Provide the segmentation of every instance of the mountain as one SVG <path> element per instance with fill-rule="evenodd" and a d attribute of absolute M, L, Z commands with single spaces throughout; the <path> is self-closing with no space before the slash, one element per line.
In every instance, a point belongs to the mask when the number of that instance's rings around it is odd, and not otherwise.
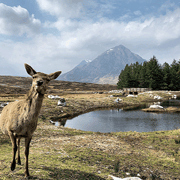
<path fill-rule="evenodd" d="M 91 60 L 82 60 L 84 61 L 80 61 L 82 62 L 75 67 L 79 67 L 91 62 Z"/>
<path fill-rule="evenodd" d="M 128 64 L 134 63 L 138 61 L 139 63 L 143 63 L 145 60 L 138 55 L 133 53 L 128 49 L 125 47 L 121 45 L 120 45 L 106 51 L 92 61 L 86 61 L 84 60 L 72 70 L 66 73 L 61 75 L 59 78 L 59 80 L 69 81 L 82 82 L 96 83 L 107 84 L 115 84 L 118 82 L 118 78 L 120 73 L 122 69 L 124 69 L 125 65 Z"/>

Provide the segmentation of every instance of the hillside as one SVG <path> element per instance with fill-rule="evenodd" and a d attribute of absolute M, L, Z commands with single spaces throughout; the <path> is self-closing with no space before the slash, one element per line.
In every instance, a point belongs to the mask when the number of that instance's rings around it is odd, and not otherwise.
<path fill-rule="evenodd" d="M 52 82 L 51 80 L 47 93 L 58 93 L 75 92 L 91 91 L 95 92 L 100 91 L 108 91 L 117 89 L 117 86 L 115 85 L 107 85 L 88 83 L 71 82 L 65 81 L 53 80 Z M 9 76 L 0 76 L 0 90 L 1 94 L 25 94 L 27 93 L 31 86 L 32 79 L 31 77 L 27 77 Z"/>
<path fill-rule="evenodd" d="M 124 69 L 125 65 L 128 64 L 134 63 L 138 61 L 139 63 L 143 63 L 145 60 L 138 55 L 133 53 L 128 49 L 121 45 L 110 49 L 106 51 L 99 56 L 97 58 L 90 62 L 89 61 L 87 62 L 83 61 L 73 69 L 67 73 L 63 74 L 58 78 L 61 80 L 69 81 L 82 82 L 95 83 L 108 84 L 116 84 L 118 81 L 118 77 L 122 69 Z"/>

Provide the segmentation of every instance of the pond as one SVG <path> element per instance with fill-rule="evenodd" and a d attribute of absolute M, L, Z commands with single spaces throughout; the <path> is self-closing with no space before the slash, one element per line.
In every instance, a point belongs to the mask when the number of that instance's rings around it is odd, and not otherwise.
<path fill-rule="evenodd" d="M 80 115 L 79 116 L 65 122 L 65 127 L 69 127 L 86 131 L 101 132 L 105 133 L 108 132 L 116 132 L 123 131 L 121 132 L 129 131 L 146 132 L 164 130 L 171 130 L 175 129 L 180 128 L 180 118 L 178 113 L 156 113 L 144 112 L 140 110 L 136 110 L 126 111 L 119 109 L 115 109 L 113 110 L 105 110 L 95 111 Z M 57 121 L 55 125 L 59 125 Z"/>

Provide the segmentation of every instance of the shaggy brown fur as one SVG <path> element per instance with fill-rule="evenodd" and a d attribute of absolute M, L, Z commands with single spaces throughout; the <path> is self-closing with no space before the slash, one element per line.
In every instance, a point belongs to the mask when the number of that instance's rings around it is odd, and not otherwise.
<path fill-rule="evenodd" d="M 38 117 L 42 104 L 45 92 L 46 92 L 47 87 L 50 80 L 55 79 L 61 74 L 61 71 L 56 72 L 48 75 L 43 73 L 37 72 L 30 66 L 26 63 L 25 66 L 27 73 L 33 77 L 32 86 L 30 90 L 26 99 L 27 100 L 17 101 L 13 102 L 7 105 L 3 110 L 0 117 L 0 127 L 3 133 L 7 135 L 9 135 L 10 138 L 12 143 L 13 157 L 11 165 L 11 168 L 12 172 L 15 168 L 16 164 L 15 155 L 16 157 L 16 152 L 18 149 L 18 164 L 21 164 L 20 155 L 20 140 L 22 137 L 25 138 L 25 155 L 26 159 L 25 172 L 25 176 L 27 177 L 29 176 L 28 163 L 29 147 L 33 133 L 35 130 L 37 126 Z"/>

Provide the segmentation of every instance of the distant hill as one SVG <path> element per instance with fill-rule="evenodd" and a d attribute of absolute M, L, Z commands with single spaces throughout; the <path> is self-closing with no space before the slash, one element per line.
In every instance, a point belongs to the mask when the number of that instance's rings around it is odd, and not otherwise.
<path fill-rule="evenodd" d="M 122 69 L 124 69 L 125 65 L 128 64 L 134 63 L 138 61 L 139 63 L 143 63 L 145 60 L 138 55 L 133 53 L 128 49 L 125 47 L 121 45 L 120 45 L 106 51 L 92 61 L 88 61 L 84 60 L 78 65 L 75 68 L 68 72 L 63 74 L 59 77 L 59 80 L 69 81 L 78 82 L 99 83 L 102 84 L 116 84 L 118 81 L 118 77 Z"/>

